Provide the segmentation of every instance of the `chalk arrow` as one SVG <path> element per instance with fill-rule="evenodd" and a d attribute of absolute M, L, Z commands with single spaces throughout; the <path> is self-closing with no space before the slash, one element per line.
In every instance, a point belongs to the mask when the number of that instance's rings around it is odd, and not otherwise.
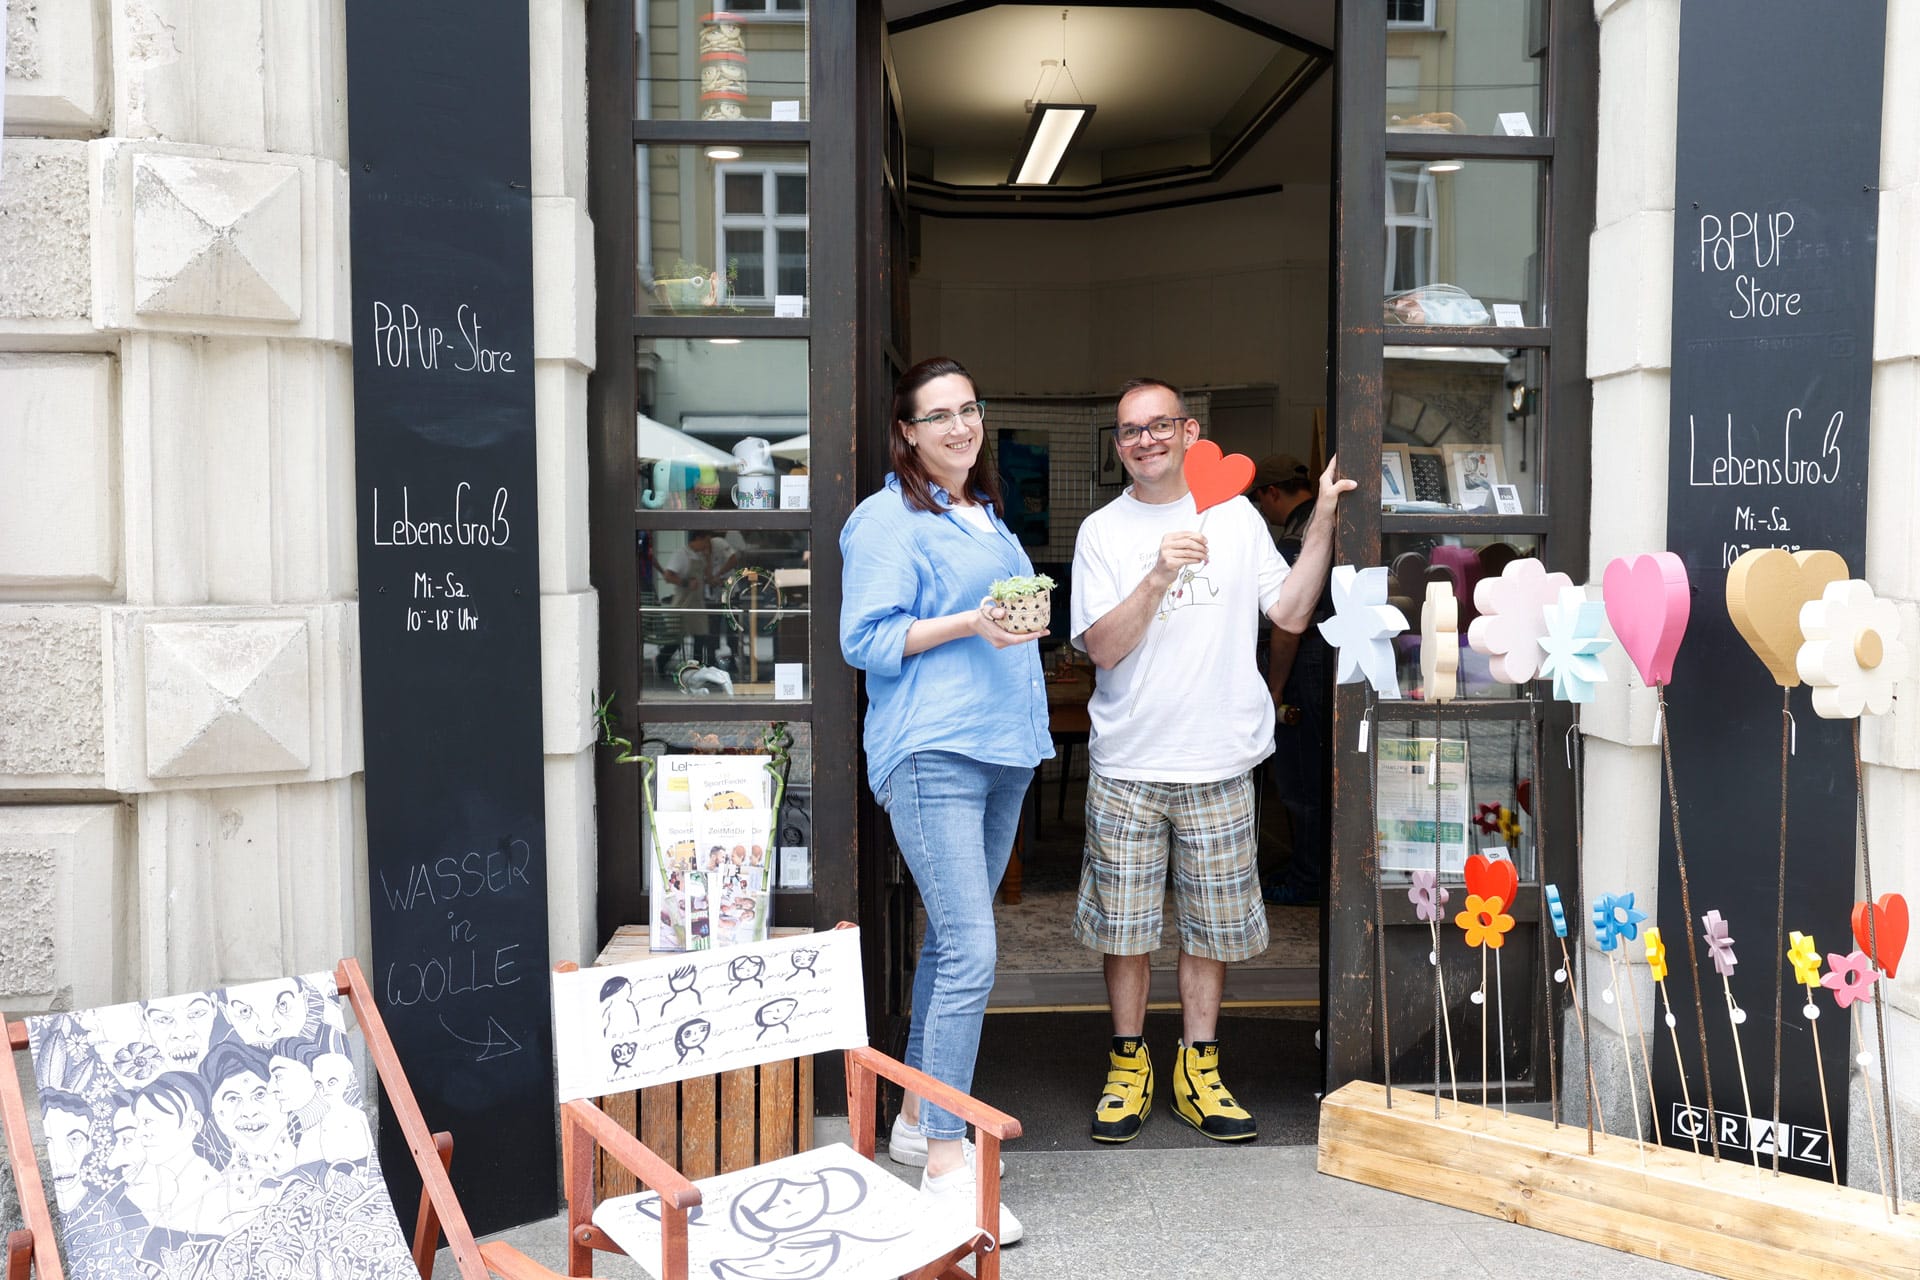
<path fill-rule="evenodd" d="M 439 1017 L 440 1025 L 452 1036 L 463 1043 L 482 1050 L 475 1060 L 481 1062 L 509 1055 L 522 1049 L 522 1045 L 509 1034 L 490 1014 L 487 1019 L 486 1041 L 475 1041 L 461 1035 L 448 1024 L 443 1016 Z"/>

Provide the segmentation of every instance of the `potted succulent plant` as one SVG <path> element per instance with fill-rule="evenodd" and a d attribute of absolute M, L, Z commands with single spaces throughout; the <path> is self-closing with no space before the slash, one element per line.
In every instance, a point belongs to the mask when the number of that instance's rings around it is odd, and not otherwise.
<path fill-rule="evenodd" d="M 1049 575 L 1016 576 L 998 580 L 990 585 L 989 598 L 1007 609 L 1009 615 L 1001 621 L 1001 626 L 1010 632 L 1025 634 L 1041 631 L 1047 627 L 1051 614 L 1050 592 L 1056 584 Z"/>

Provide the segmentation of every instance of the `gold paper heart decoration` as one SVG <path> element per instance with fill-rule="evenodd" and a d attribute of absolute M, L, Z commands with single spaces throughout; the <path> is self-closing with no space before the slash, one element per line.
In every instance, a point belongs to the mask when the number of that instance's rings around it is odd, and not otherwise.
<path fill-rule="evenodd" d="M 1742 553 L 1729 570 L 1726 582 L 1727 610 L 1737 630 L 1768 669 L 1775 683 L 1788 689 L 1801 683 L 1797 668 L 1797 656 L 1804 639 L 1800 624 L 1801 607 L 1810 600 L 1818 600 L 1829 583 L 1846 580 L 1850 574 L 1843 558 L 1835 552 L 1823 550 L 1788 551 L 1778 548 L 1763 548 Z"/>

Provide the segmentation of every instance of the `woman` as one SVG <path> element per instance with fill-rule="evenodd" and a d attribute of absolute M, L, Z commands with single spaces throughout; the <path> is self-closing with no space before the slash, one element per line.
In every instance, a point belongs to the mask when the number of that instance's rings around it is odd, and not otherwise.
<path fill-rule="evenodd" d="M 883 489 L 860 504 L 842 532 L 843 578 L 842 649 L 848 663 L 866 671 L 869 703 L 865 734 L 870 786 L 887 814 L 927 911 L 927 930 L 915 976 L 907 1063 L 966 1093 L 969 1089 L 998 952 L 991 900 L 1009 860 L 1021 806 L 1037 762 L 1052 755 L 1037 634 L 1014 634 L 999 625 L 1007 612 L 985 598 L 993 580 L 1032 573 L 1030 561 L 1001 518 L 998 478 L 984 447 L 984 409 L 970 374 L 954 360 L 933 357 L 906 371 L 895 388 L 889 452 L 894 469 Z M 922 1189 L 969 1207 L 975 1199 L 972 1148 L 959 1117 L 910 1093 L 889 1139 L 896 1162 L 925 1165 Z M 1002 1208 L 1002 1244 L 1020 1239 L 1021 1226 Z"/>

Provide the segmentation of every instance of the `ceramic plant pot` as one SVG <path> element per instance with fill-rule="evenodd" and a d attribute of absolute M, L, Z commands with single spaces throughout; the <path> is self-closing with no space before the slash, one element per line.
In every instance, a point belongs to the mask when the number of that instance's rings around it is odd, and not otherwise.
<path fill-rule="evenodd" d="M 1008 612 L 1008 616 L 999 623 L 1005 630 L 1020 634 L 1027 634 L 1045 630 L 1050 620 L 1051 612 L 1050 590 L 1042 590 L 999 602 Z"/>

